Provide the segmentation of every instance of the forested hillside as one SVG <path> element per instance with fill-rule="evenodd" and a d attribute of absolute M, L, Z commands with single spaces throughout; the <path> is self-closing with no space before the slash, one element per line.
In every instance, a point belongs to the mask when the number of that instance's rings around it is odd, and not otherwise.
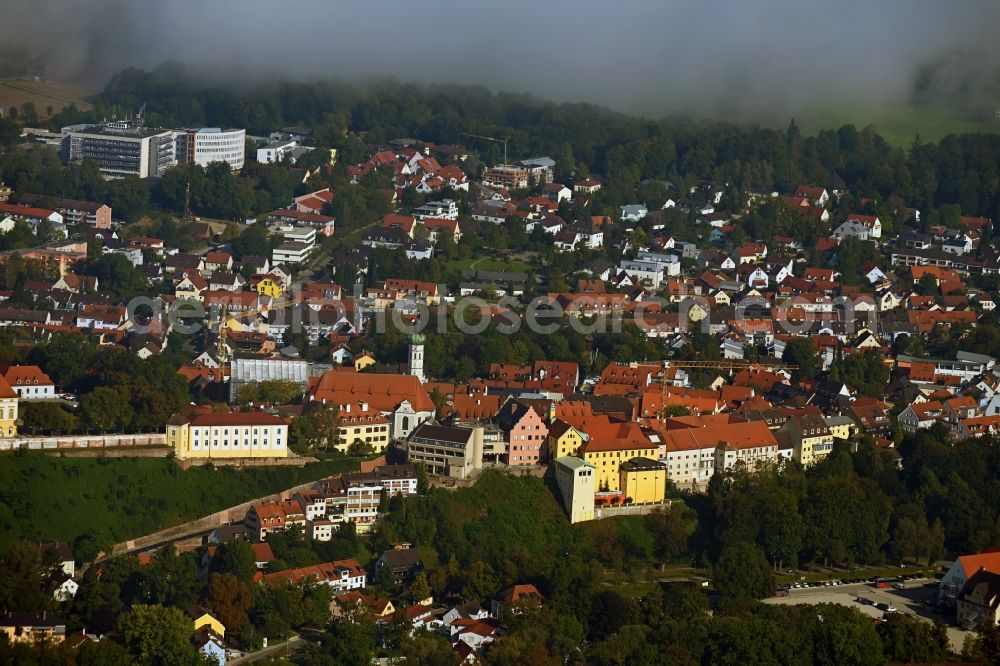
<path fill-rule="evenodd" d="M 239 470 L 231 467 L 197 467 L 184 471 L 172 460 L 141 458 L 59 458 L 36 453 L 7 454 L 0 456 L 0 550 L 5 550 L 17 539 L 41 541 L 61 540 L 71 542 L 77 557 L 83 561 L 115 543 L 200 517 L 254 498 L 277 492 L 295 485 L 352 469 L 356 463 L 352 460 L 313 464 L 302 467 L 270 467 Z"/>

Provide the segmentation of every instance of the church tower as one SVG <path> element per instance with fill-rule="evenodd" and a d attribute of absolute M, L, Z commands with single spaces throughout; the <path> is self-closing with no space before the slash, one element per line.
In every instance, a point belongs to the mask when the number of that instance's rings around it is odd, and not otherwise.
<path fill-rule="evenodd" d="M 426 383 L 427 379 L 424 373 L 424 335 L 416 334 L 410 337 L 408 372 L 410 375 L 418 377 L 422 383 Z"/>

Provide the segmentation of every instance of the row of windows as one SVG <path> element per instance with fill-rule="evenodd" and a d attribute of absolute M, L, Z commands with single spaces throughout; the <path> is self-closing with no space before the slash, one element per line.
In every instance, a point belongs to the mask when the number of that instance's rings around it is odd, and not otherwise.
<path fill-rule="evenodd" d="M 259 443 L 257 438 L 252 440 L 244 439 L 242 442 L 242 447 L 240 447 L 240 441 L 232 441 L 232 448 L 256 448 L 259 446 L 262 448 L 281 448 L 282 444 L 279 438 L 274 441 L 273 446 L 269 446 L 268 440 L 266 439 Z M 204 443 L 204 448 L 231 448 L 229 440 L 223 440 L 221 447 L 218 439 L 213 439 L 210 447 L 207 439 Z M 196 438 L 192 443 L 192 449 L 197 449 L 202 448 L 199 442 Z"/>
<path fill-rule="evenodd" d="M 48 386 L 18 386 L 14 388 L 19 395 L 41 395 L 54 393 L 52 387 Z"/>
<path fill-rule="evenodd" d="M 588 457 L 603 458 L 611 457 L 614 458 L 619 458 L 626 457 L 631 458 L 640 455 L 653 456 L 653 450 L 637 450 L 617 451 L 601 452 L 587 453 Z M 640 451 L 640 453 L 636 453 L 636 451 Z"/>
<path fill-rule="evenodd" d="M 229 434 L 236 436 L 240 434 L 240 428 L 234 427 L 230 434 L 230 428 L 221 428 L 221 433 L 215 433 L 216 437 L 220 434 L 224 437 L 231 435 Z M 258 435 L 260 430 L 263 430 L 263 434 L 266 435 L 277 429 L 277 427 L 273 428 L 269 427 L 259 428 L 256 427 L 252 428 L 252 435 Z M 211 428 L 205 427 L 200 428 L 196 427 L 192 429 L 192 434 L 196 437 L 200 434 L 207 434 Z M 249 435 L 251 430 L 249 427 L 245 427 L 241 430 L 243 435 Z"/>

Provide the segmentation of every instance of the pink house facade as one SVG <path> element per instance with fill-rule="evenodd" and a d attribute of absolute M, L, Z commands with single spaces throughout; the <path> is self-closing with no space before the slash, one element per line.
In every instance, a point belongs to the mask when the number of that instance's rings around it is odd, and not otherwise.
<path fill-rule="evenodd" d="M 531 406 L 515 400 L 508 400 L 498 415 L 498 424 L 507 436 L 507 453 L 505 459 L 506 464 L 513 466 L 536 465 L 544 462 L 544 447 L 548 432 L 548 426 L 540 415 Z"/>

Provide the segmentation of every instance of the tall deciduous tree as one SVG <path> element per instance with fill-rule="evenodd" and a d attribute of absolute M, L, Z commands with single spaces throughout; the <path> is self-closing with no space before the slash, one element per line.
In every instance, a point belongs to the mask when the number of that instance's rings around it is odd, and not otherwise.
<path fill-rule="evenodd" d="M 209 579 L 204 598 L 206 604 L 225 627 L 232 628 L 239 628 L 247 621 L 247 612 L 251 606 L 251 590 L 248 584 L 230 573 L 212 573 Z"/>
<path fill-rule="evenodd" d="M 755 545 L 748 543 L 736 543 L 725 548 L 711 569 L 713 581 L 717 590 L 726 598 L 740 600 L 760 599 L 774 593 L 775 584 L 771 568 L 763 552 Z"/>
<path fill-rule="evenodd" d="M 116 626 L 124 646 L 139 663 L 155 666 L 182 666 L 198 664 L 199 659 L 190 640 L 192 633 L 192 623 L 180 609 L 155 605 L 137 605 L 121 614 Z"/>
<path fill-rule="evenodd" d="M 250 544 L 237 538 L 220 545 L 212 562 L 211 568 L 215 573 L 231 574 L 241 581 L 248 581 L 252 579 L 256 569 L 256 558 Z"/>

